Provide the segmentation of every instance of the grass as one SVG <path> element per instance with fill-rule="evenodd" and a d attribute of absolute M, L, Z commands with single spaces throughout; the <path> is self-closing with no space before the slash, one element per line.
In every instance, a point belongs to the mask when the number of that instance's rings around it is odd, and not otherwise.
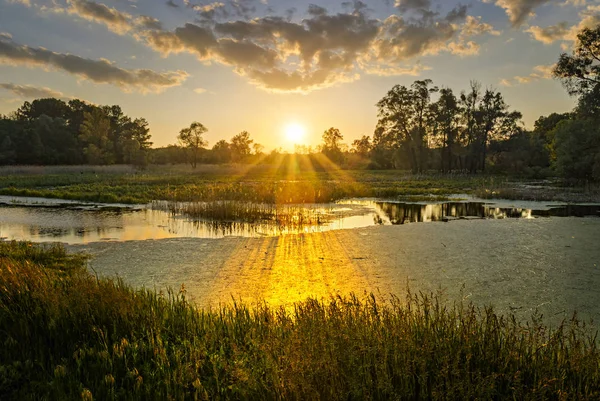
<path fill-rule="evenodd" d="M 552 331 L 535 319 L 523 324 L 511 316 L 499 316 L 490 308 L 480 309 L 468 304 L 448 307 L 435 296 L 410 294 L 404 299 L 378 300 L 372 296 L 307 300 L 290 309 L 276 309 L 264 304 L 253 306 L 233 303 L 216 310 L 199 310 L 185 300 L 185 290 L 164 295 L 133 289 L 121 281 L 94 277 L 86 271 L 83 256 L 67 254 L 59 245 L 49 248 L 16 242 L 0 244 L 0 342 L 0 399 L 115 399 L 132 400 L 171 399 L 323 399 L 327 400 L 378 399 L 597 399 L 600 395 L 600 355 L 596 337 L 576 318 Z"/>
<path fill-rule="evenodd" d="M 439 198 L 454 194 L 469 193 L 479 188 L 484 188 L 494 181 L 494 177 L 458 175 L 450 176 L 433 174 L 415 175 L 399 171 L 294 171 L 280 170 L 272 166 L 205 166 L 197 171 L 151 167 L 148 171 L 134 173 L 102 172 L 96 173 L 84 170 L 77 174 L 50 169 L 42 173 L 28 172 L 0 175 L 0 195 L 43 197 L 111 203 L 147 203 L 154 200 L 160 200 L 180 202 L 245 201 L 258 203 L 285 204 L 327 203 L 347 198 L 372 197 L 388 199 L 402 197 Z"/>
<path fill-rule="evenodd" d="M 218 200 L 206 202 L 172 202 L 156 201 L 152 203 L 152 209 L 167 211 L 179 215 L 183 215 L 197 221 L 204 220 L 210 220 L 222 222 L 237 222 L 267 224 L 274 225 L 287 229 L 300 229 L 307 226 L 315 226 L 325 223 L 330 220 L 331 216 L 327 214 L 328 207 L 315 205 L 308 206 L 300 205 L 272 204 L 245 202 L 237 201 Z"/>

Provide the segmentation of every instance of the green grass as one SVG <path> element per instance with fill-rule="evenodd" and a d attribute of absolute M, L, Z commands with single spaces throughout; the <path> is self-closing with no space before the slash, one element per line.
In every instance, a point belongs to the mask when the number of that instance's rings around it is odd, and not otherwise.
<path fill-rule="evenodd" d="M 305 171 L 292 173 L 263 166 L 223 166 L 211 168 L 207 166 L 199 171 L 186 172 L 154 169 L 141 173 L 91 173 L 85 170 L 80 174 L 48 171 L 42 174 L 14 174 L 0 175 L 0 195 L 44 197 L 112 203 L 147 203 L 153 200 L 163 200 L 181 202 L 240 201 L 276 204 L 328 203 L 346 198 L 366 197 L 387 198 L 408 197 L 412 196 L 424 198 L 429 197 L 439 198 L 454 194 L 470 193 L 501 179 L 492 177 L 466 176 L 447 176 L 434 174 L 414 175 L 399 171 Z"/>
<path fill-rule="evenodd" d="M 81 256 L 71 256 L 58 246 L 49 249 L 25 243 L 1 243 L 0 266 L 0 396 L 1 400 L 56 399 L 114 399 L 137 400 L 168 399 L 324 399 L 328 400 L 377 399 L 598 399 L 600 395 L 600 355 L 595 335 L 575 319 L 552 331 L 534 319 L 522 325 L 511 316 L 498 316 L 491 308 L 479 309 L 467 304 L 448 307 L 435 296 L 417 295 L 383 302 L 371 297 L 332 298 L 324 301 L 308 300 L 289 309 L 233 304 L 216 310 L 199 310 L 185 300 L 185 291 L 163 295 L 147 291 L 136 291 L 119 280 L 99 279 L 87 273 Z"/>

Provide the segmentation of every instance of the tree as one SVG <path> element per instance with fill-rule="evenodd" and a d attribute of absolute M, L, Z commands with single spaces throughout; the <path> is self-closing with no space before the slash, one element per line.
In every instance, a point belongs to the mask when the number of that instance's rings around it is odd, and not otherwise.
<path fill-rule="evenodd" d="M 211 152 L 213 158 L 216 163 L 227 163 L 231 161 L 231 151 L 230 144 L 225 140 L 219 140 L 213 147 Z"/>
<path fill-rule="evenodd" d="M 186 147 L 192 154 L 190 161 L 192 168 L 196 168 L 198 160 L 198 156 L 200 152 L 207 144 L 207 142 L 201 136 L 209 130 L 202 124 L 198 122 L 193 122 L 189 127 L 182 129 L 177 137 L 182 146 Z"/>
<path fill-rule="evenodd" d="M 554 132 L 556 151 L 556 168 L 559 174 L 565 178 L 588 179 L 600 180 L 600 128 L 597 123 L 592 120 L 564 120 L 556 126 Z"/>
<path fill-rule="evenodd" d="M 231 143 L 230 147 L 232 155 L 234 161 L 239 162 L 245 159 L 251 152 L 251 145 L 254 140 L 250 139 L 250 135 L 247 131 L 243 131 L 231 138 Z"/>
<path fill-rule="evenodd" d="M 577 36 L 577 43 L 571 55 L 564 53 L 560 55 L 559 60 L 553 71 L 554 76 L 561 79 L 569 94 L 582 96 L 593 92 L 600 84 L 600 25 L 594 29 L 584 28 Z"/>
<path fill-rule="evenodd" d="M 101 108 L 95 108 L 90 112 L 84 112 L 84 119 L 79 137 L 84 146 L 83 151 L 89 164 L 110 164 L 114 163 L 113 145 L 109 137 L 111 128 L 109 119 Z"/>
<path fill-rule="evenodd" d="M 354 140 L 352 144 L 352 151 L 362 157 L 368 157 L 371 151 L 372 146 L 370 138 L 370 136 L 364 135 L 363 134 L 362 138 Z"/>
<path fill-rule="evenodd" d="M 438 100 L 430 106 L 430 112 L 429 116 L 431 120 L 430 124 L 432 129 L 432 136 L 438 139 L 442 147 L 441 158 L 441 168 L 442 172 L 451 171 L 453 162 L 453 152 L 458 134 L 460 119 L 460 109 L 458 101 L 452 90 L 448 88 L 442 88 L 440 91 L 440 96 Z"/>
<path fill-rule="evenodd" d="M 258 143 L 254 143 L 252 146 L 253 150 L 253 154 L 257 156 L 262 155 L 264 152 L 264 146 Z"/>
<path fill-rule="evenodd" d="M 70 110 L 68 105 L 64 101 L 53 98 L 44 98 L 42 99 L 37 99 L 30 103 L 26 102 L 17 110 L 16 114 L 18 119 L 31 121 L 45 115 L 51 118 L 66 118 Z"/>
<path fill-rule="evenodd" d="M 331 160 L 335 162 L 341 162 L 342 151 L 341 148 L 341 141 L 343 140 L 343 136 L 337 128 L 332 127 L 323 132 L 322 139 L 323 139 L 322 152 L 324 154 Z"/>
<path fill-rule="evenodd" d="M 429 105 L 431 93 L 438 91 L 437 87 L 429 87 L 433 84 L 431 80 L 414 81 L 410 89 L 404 86 L 396 85 L 377 103 L 379 120 L 377 126 L 382 128 L 381 138 L 395 149 L 402 149 L 410 161 L 411 168 L 415 173 L 424 169 L 427 148 L 426 139 L 427 132 L 426 127 L 426 115 Z"/>
<path fill-rule="evenodd" d="M 542 145 L 549 163 L 556 161 L 555 140 L 554 136 L 556 127 L 561 121 L 573 119 L 573 114 L 569 112 L 566 113 L 552 113 L 547 116 L 541 116 L 535 121 L 533 133 L 534 140 L 539 141 Z"/>

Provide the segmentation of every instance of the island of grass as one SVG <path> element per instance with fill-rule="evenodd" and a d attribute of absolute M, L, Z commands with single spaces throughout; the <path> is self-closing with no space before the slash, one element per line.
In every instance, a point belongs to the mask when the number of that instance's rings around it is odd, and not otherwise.
<path fill-rule="evenodd" d="M 235 304 L 212 310 L 199 310 L 185 299 L 185 290 L 163 294 L 134 289 L 118 280 L 95 277 L 86 271 L 86 256 L 67 253 L 64 247 L 36 245 L 25 242 L 1 242 L 0 247 L 0 379 L 0 400 L 54 399 L 332 399 L 598 399 L 600 395 L 600 356 L 596 334 L 575 318 L 556 329 L 549 329 L 534 318 L 525 324 L 510 316 L 498 316 L 492 309 L 458 304 L 449 308 L 435 296 L 419 295 L 383 302 L 372 296 L 307 300 L 289 309 Z"/>

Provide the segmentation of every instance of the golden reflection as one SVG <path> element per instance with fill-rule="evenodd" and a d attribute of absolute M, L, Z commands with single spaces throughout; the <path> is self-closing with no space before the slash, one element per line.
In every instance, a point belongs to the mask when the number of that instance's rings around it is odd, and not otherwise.
<path fill-rule="evenodd" d="M 368 261 L 363 260 L 352 245 L 352 241 L 347 233 L 341 231 L 323 233 L 316 235 L 306 234 L 281 236 L 243 241 L 244 245 L 236 246 L 221 267 L 206 299 L 212 300 L 211 306 L 215 306 L 219 303 L 230 303 L 232 298 L 252 303 L 264 301 L 273 306 L 290 306 L 293 302 L 304 301 L 307 297 L 324 298 L 337 295 L 346 295 L 358 291 L 377 291 L 370 284 L 366 270 Z"/>

